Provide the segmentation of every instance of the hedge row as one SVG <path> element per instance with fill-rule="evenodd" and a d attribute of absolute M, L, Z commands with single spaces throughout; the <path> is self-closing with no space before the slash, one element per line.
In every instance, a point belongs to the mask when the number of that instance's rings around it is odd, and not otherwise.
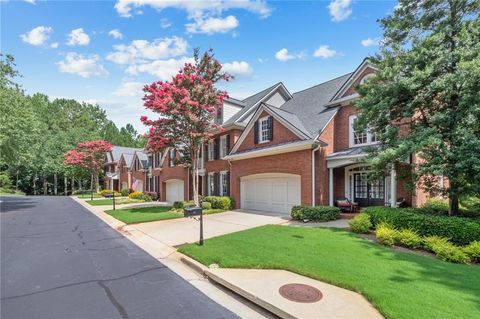
<path fill-rule="evenodd" d="M 416 210 L 406 208 L 368 207 L 363 212 L 370 215 L 372 224 L 376 227 L 379 223 L 385 222 L 398 229 L 410 229 L 423 236 L 437 236 L 449 238 L 454 243 L 458 245 L 467 245 L 474 241 L 480 241 L 480 223 L 465 218 L 429 215 L 416 212 Z"/>
<path fill-rule="evenodd" d="M 214 209 L 218 209 L 229 210 L 234 208 L 235 206 L 235 202 L 233 198 L 228 196 L 207 196 L 203 198 L 203 202 L 207 202 L 211 203 L 211 208 Z"/>
<path fill-rule="evenodd" d="M 292 219 L 297 220 L 325 221 L 335 220 L 340 218 L 340 209 L 336 207 L 324 206 L 314 206 L 316 207 L 308 206 L 294 206 L 291 211 L 291 215 Z"/>

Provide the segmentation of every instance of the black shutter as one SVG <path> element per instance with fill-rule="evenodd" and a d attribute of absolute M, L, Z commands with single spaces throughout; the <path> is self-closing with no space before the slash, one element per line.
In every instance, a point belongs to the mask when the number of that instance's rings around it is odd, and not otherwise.
<path fill-rule="evenodd" d="M 225 156 L 229 154 L 230 150 L 230 136 L 228 135 L 226 135 L 226 152 Z"/>
<path fill-rule="evenodd" d="M 270 115 L 268 119 L 269 135 L 269 140 L 272 141 L 273 139 L 273 117 L 271 116 Z"/>
<path fill-rule="evenodd" d="M 214 159 L 217 160 L 219 159 L 219 150 L 220 146 L 219 139 L 218 137 L 214 139 Z"/>
<path fill-rule="evenodd" d="M 230 172 L 229 170 L 226 174 L 227 183 L 226 188 L 226 195 L 229 196 L 230 196 Z"/>
<path fill-rule="evenodd" d="M 257 120 L 254 124 L 254 144 L 258 144 L 258 126 L 259 124 Z"/>
<path fill-rule="evenodd" d="M 220 175 L 218 172 L 213 174 L 214 184 L 214 194 L 212 195 L 216 196 L 219 196 L 219 181 Z"/>

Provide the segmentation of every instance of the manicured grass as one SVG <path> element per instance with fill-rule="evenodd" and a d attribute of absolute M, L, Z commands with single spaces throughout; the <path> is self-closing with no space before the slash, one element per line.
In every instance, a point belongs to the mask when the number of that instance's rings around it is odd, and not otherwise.
<path fill-rule="evenodd" d="M 480 266 L 462 265 L 445 262 L 429 257 L 394 251 L 371 242 L 346 231 L 334 229 L 268 225 L 206 240 L 204 246 L 192 244 L 181 247 L 179 251 L 207 265 L 215 263 L 224 268 L 251 268 L 284 269 L 317 279 L 361 293 L 379 310 L 388 318 L 480 318 Z"/>
<path fill-rule="evenodd" d="M 100 206 L 109 205 L 113 205 L 113 199 L 109 198 L 105 199 L 89 200 L 85 202 L 93 206 Z M 144 201 L 139 200 L 135 200 L 127 198 L 116 198 L 115 201 L 116 205 L 125 204 L 136 203 L 140 203 Z"/>
<path fill-rule="evenodd" d="M 90 199 L 92 197 L 91 194 L 81 194 L 77 195 L 74 196 L 77 196 L 82 199 Z M 101 198 L 104 197 L 96 193 L 94 193 L 93 196 L 93 198 Z"/>
<path fill-rule="evenodd" d="M 119 220 L 127 224 L 147 222 L 170 219 L 179 218 L 183 217 L 183 214 L 171 210 L 172 207 L 168 206 L 156 206 L 152 207 L 126 208 L 123 209 L 111 210 L 106 211 L 106 213 Z"/>

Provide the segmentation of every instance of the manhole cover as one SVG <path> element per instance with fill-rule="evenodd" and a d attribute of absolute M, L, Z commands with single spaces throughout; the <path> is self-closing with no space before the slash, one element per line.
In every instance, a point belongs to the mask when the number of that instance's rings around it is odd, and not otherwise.
<path fill-rule="evenodd" d="M 289 300 L 297 302 L 306 303 L 311 303 L 316 302 L 322 299 L 323 295 L 319 290 L 314 287 L 307 285 L 294 283 L 296 284 L 286 284 L 279 288 L 280 295 Z"/>

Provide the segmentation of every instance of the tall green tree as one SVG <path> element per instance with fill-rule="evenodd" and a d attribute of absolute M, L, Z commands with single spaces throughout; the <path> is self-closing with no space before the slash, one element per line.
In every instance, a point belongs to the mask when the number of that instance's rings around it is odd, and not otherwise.
<path fill-rule="evenodd" d="M 449 199 L 449 214 L 456 215 L 459 209 L 459 196 L 480 192 L 480 23 L 479 15 L 480 4 L 479 0 L 401 0 L 393 13 L 380 21 L 384 31 L 384 38 L 380 53 L 370 59 L 378 69 L 376 76 L 358 88 L 361 98 L 356 105 L 362 112 L 358 124 L 359 128 L 369 128 L 375 132 L 382 145 L 377 149 L 371 150 L 370 161 L 377 172 L 384 171 L 390 164 L 402 162 L 412 154 L 420 159 L 413 164 L 412 176 L 414 183 L 431 193 L 446 195 Z M 440 175 L 447 180 L 445 188 L 439 183 Z"/>

